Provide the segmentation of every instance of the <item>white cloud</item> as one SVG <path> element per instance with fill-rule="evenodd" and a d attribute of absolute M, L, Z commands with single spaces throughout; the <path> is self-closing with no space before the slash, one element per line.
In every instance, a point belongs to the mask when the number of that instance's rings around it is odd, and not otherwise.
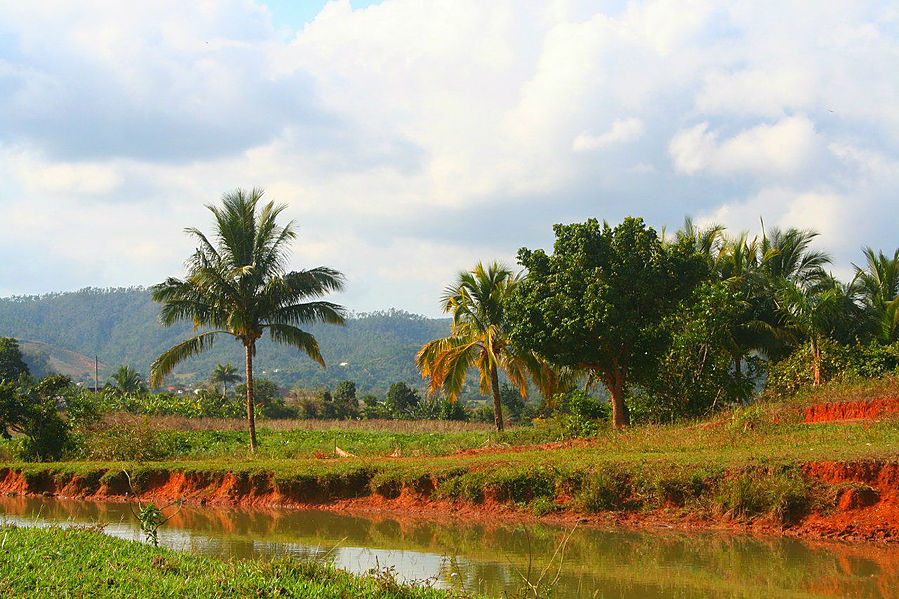
<path fill-rule="evenodd" d="M 637 117 L 613 121 L 611 128 L 607 132 L 595 136 L 585 132 L 576 137 L 572 144 L 572 150 L 577 152 L 603 148 L 619 143 L 624 143 L 634 141 L 643 135 L 645 128 L 643 122 Z"/>
<path fill-rule="evenodd" d="M 809 4 L 789 1 L 768 5 L 666 0 L 601 5 L 577 0 L 524 3 L 507 0 L 390 0 L 356 11 L 348 0 L 330 1 L 314 21 L 290 34 L 253 0 L 190 4 L 163 1 L 130 5 L 94 0 L 82 3 L 3 3 L 0 10 L 0 201 L 9 234 L 0 241 L 4 264 L 42 264 L 3 274 L 6 294 L 88 285 L 151 283 L 177 271 L 191 246 L 181 227 L 210 224 L 204 206 L 235 186 L 263 185 L 301 226 L 293 265 L 331 264 L 351 275 L 347 300 L 355 310 L 397 306 L 433 314 L 436 295 L 455 273 L 478 259 L 511 258 L 519 246 L 548 246 L 553 222 L 638 211 L 651 222 L 676 226 L 684 214 L 699 214 L 749 228 L 763 215 L 769 223 L 819 227 L 848 262 L 861 244 L 895 244 L 895 189 L 899 188 L 899 77 L 899 44 L 895 37 L 895 7 L 877 2 Z"/>
<path fill-rule="evenodd" d="M 669 151 L 677 170 L 687 174 L 694 174 L 706 170 L 715 174 L 725 174 L 747 172 L 764 175 L 793 174 L 806 166 L 819 146 L 814 126 L 807 117 L 799 116 L 782 119 L 771 125 L 763 124 L 744 130 L 732 137 L 721 141 L 717 132 L 710 130 L 707 122 L 676 133 L 669 144 Z"/>

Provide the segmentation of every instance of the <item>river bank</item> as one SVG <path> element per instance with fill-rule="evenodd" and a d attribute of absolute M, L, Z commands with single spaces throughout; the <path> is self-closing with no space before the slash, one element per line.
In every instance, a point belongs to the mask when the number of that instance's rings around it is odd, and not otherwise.
<path fill-rule="evenodd" d="M 889 543 L 899 541 L 899 460 L 875 459 L 732 465 L 644 463 L 636 464 L 608 463 L 582 468 L 561 469 L 520 451 L 509 455 L 495 454 L 429 460 L 430 472 L 420 471 L 425 465 L 415 460 L 310 463 L 298 462 L 249 466 L 245 469 L 129 464 L 33 464 L 0 468 L 0 493 L 12 496 L 38 496 L 103 501 L 182 502 L 193 505 L 310 508 L 350 513 L 416 514 L 421 517 L 593 524 L 651 528 L 706 529 L 771 533 L 801 537 Z"/>

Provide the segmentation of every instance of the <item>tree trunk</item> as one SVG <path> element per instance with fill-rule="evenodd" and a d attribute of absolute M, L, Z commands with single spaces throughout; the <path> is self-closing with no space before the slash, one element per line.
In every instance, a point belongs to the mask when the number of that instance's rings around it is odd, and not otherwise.
<path fill-rule="evenodd" d="M 624 382 L 624 378 L 620 370 L 617 365 L 612 375 L 608 389 L 611 395 L 613 412 L 613 427 L 620 429 L 630 424 L 628 411 L 624 401 L 624 393 L 625 387 Z"/>
<path fill-rule="evenodd" d="M 253 384 L 253 355 L 254 343 L 251 342 L 245 345 L 246 353 L 246 391 L 247 413 L 251 452 L 255 452 L 257 447 L 256 431 L 255 424 L 255 410 Z"/>
<path fill-rule="evenodd" d="M 817 343 L 813 343 L 812 346 L 813 356 L 814 378 L 814 386 L 820 385 L 820 369 L 821 353 L 819 345 Z"/>
<path fill-rule="evenodd" d="M 735 373 L 738 380 L 742 378 L 742 357 L 738 356 L 734 358 L 735 368 Z"/>
<path fill-rule="evenodd" d="M 612 403 L 613 426 L 616 428 L 622 428 L 629 425 L 629 416 L 624 401 L 624 391 L 622 387 L 617 385 L 613 385 L 609 387 Z"/>
<path fill-rule="evenodd" d="M 497 370 L 495 366 L 491 366 L 490 372 L 491 382 L 494 404 L 494 414 L 497 431 L 502 432 L 504 429 L 501 400 L 498 376 Z"/>

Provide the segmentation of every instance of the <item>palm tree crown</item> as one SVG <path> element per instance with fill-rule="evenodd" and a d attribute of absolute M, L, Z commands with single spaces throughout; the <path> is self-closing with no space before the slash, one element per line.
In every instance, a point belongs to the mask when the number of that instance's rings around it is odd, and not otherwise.
<path fill-rule="evenodd" d="M 227 388 L 228 384 L 232 384 L 240 381 L 241 379 L 237 372 L 237 368 L 231 363 L 225 364 L 217 364 L 212 373 L 211 377 L 211 381 L 214 385 L 221 383 L 223 387 L 222 391 L 223 395 L 227 393 Z"/>
<path fill-rule="evenodd" d="M 126 365 L 122 365 L 113 373 L 109 386 L 114 392 L 124 394 L 141 394 L 147 391 L 146 385 L 141 375 L 134 369 Z"/>
<path fill-rule="evenodd" d="M 181 320 L 191 320 L 195 329 L 209 329 L 173 347 L 158 357 L 151 367 L 151 381 L 156 385 L 180 362 L 211 346 L 219 334 L 231 335 L 244 345 L 246 354 L 247 402 L 251 449 L 256 447 L 253 397 L 252 364 L 257 341 L 267 329 L 272 341 L 294 346 L 324 366 L 317 339 L 297 326 L 319 322 L 344 324 L 343 306 L 316 299 L 343 288 L 343 275 L 337 271 L 326 267 L 287 272 L 288 243 L 296 237 L 293 221 L 281 227 L 275 220 L 286 207 L 271 202 L 261 205 L 262 189 L 247 191 L 238 189 L 223 196 L 221 206 L 208 206 L 215 219 L 215 234 L 212 240 L 196 228 L 185 229 L 200 245 L 187 262 L 187 275 L 185 279 L 170 278 L 151 288 L 153 299 L 163 303 L 159 318 L 168 327 Z"/>

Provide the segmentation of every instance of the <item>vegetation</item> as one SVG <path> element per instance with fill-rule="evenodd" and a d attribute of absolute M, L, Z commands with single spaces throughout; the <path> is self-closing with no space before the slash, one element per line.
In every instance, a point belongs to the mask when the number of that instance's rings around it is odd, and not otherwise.
<path fill-rule="evenodd" d="M 196 228 L 186 229 L 200 244 L 189 263 L 186 279 L 170 278 L 152 288 L 153 299 L 164 304 L 159 318 L 167 326 L 184 319 L 192 321 L 195 329 L 211 328 L 171 348 L 158 357 L 151 366 L 151 383 L 158 384 L 181 361 L 210 347 L 218 334 L 231 335 L 244 346 L 246 366 L 246 404 L 251 451 L 256 447 L 255 420 L 255 403 L 253 393 L 253 363 L 257 342 L 266 330 L 273 341 L 295 347 L 323 366 L 323 361 L 316 337 L 296 326 L 314 322 L 344 324 L 344 308 L 330 302 L 315 299 L 342 288 L 342 275 L 333 269 L 320 267 L 307 270 L 286 272 L 288 244 L 296 235 L 292 221 L 281 227 L 275 220 L 286 206 L 277 206 L 272 202 L 259 206 L 263 191 L 258 189 L 247 192 L 239 189 L 223 196 L 221 207 L 209 206 L 216 219 L 215 244 Z"/>
<path fill-rule="evenodd" d="M 582 224 L 556 225 L 554 252 L 550 257 L 541 250 L 520 249 L 519 261 L 528 271 L 527 276 L 511 296 L 509 303 L 512 340 L 556 365 L 585 371 L 604 385 L 611 398 L 613 423 L 617 428 L 630 423 L 624 399 L 631 386 L 649 378 L 657 356 L 664 350 L 664 338 L 659 334 L 662 321 L 668 312 L 689 293 L 702 274 L 702 263 L 681 244 L 669 247 L 640 219 L 628 218 L 617 227 L 591 219 Z"/>
<path fill-rule="evenodd" d="M 23 375 L 29 375 L 29 370 L 25 363 L 17 340 L 13 338 L 5 337 L 0 337 L 0 382 L 5 381 L 14 381 L 18 379 Z"/>
<path fill-rule="evenodd" d="M 505 328 L 504 306 L 520 281 L 508 268 L 495 262 L 485 267 L 480 262 L 471 271 L 460 273 L 458 282 L 446 289 L 441 303 L 444 311 L 452 314 L 451 336 L 426 343 L 415 359 L 423 377 L 430 378 L 431 392 L 442 390 L 448 399 L 455 401 L 462 389 L 469 370 L 475 367 L 480 375 L 480 390 L 483 395 L 492 394 L 495 424 L 498 432 L 504 429 L 499 371 L 504 371 L 522 396 L 526 398 L 528 387 L 527 375 L 529 371 L 538 383 L 543 381 L 542 363 L 530 352 L 520 352 L 510 343 Z"/>
<path fill-rule="evenodd" d="M 241 377 L 237 372 L 237 368 L 230 362 L 226 364 L 217 364 L 211 375 L 210 380 L 213 385 L 222 384 L 222 396 L 227 395 L 227 389 L 229 384 L 233 384 L 241 381 Z"/>
<path fill-rule="evenodd" d="M 304 562 L 293 559 L 225 561 L 158 548 L 106 536 L 99 530 L 67 528 L 33 529 L 0 526 L 0 596 L 23 596 L 119 598 L 194 597 L 198 599 L 234 597 L 319 597 L 323 599 L 347 597 L 413 599 L 435 599 L 451 596 L 447 592 L 426 588 L 407 587 L 386 576 L 355 576 L 316 562 Z"/>
<path fill-rule="evenodd" d="M 117 395 L 144 395 L 148 391 L 146 383 L 138 372 L 132 368 L 126 365 L 121 365 L 112 376 L 107 388 L 113 393 Z"/>

